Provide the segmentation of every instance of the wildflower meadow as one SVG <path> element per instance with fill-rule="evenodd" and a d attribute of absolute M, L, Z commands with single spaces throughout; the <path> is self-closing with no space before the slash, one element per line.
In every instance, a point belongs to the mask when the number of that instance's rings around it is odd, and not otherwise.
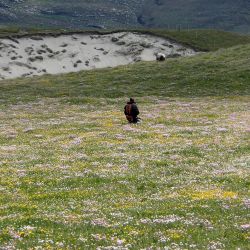
<path fill-rule="evenodd" d="M 201 55 L 191 58 L 169 60 L 165 63 L 139 63 L 133 66 L 123 66 L 118 68 L 68 74 L 61 76 L 51 76 L 3 81 L 0 84 L 0 249 L 178 249 L 249 249 L 250 228 L 249 219 L 250 198 L 249 193 L 249 107 L 249 44 L 240 47 Z M 123 107 L 129 97 L 134 97 L 137 102 L 142 120 L 141 124 L 128 124 L 123 113 Z"/>

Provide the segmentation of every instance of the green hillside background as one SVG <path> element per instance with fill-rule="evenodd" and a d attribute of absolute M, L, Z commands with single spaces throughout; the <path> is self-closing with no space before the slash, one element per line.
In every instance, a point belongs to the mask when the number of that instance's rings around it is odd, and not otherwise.
<path fill-rule="evenodd" d="M 170 59 L 163 62 L 140 62 L 132 65 L 60 75 L 13 79 L 0 81 L 0 216 L 0 247 L 5 249 L 153 249 L 166 247 L 170 249 L 247 249 L 249 244 L 249 142 L 250 46 L 248 37 L 216 31 L 192 31 L 194 33 L 154 31 L 210 52 L 203 52 L 193 57 Z M 127 124 L 122 109 L 130 96 L 136 99 L 141 113 L 142 123 L 135 125 Z M 2 30 L 3 35 L 9 32 Z"/>
<path fill-rule="evenodd" d="M 168 0 L 104 0 L 97 0 L 91 1 L 83 0 L 79 1 L 73 0 L 70 2 L 62 2 L 58 0 L 48 0 L 44 1 L 38 0 L 24 0 L 20 1 L 0 0 L 0 26 L 16 25 L 23 27 L 28 27 L 33 26 L 47 28 L 68 28 L 72 29 L 81 28 L 97 28 L 101 29 L 118 28 L 147 28 L 190 29 L 195 28 L 201 29 L 205 28 L 212 29 L 218 29 L 246 33 L 250 33 L 250 1 L 242 0 L 235 1 L 231 0 L 224 1 L 186 0 L 178 0 L 174 1 Z"/>

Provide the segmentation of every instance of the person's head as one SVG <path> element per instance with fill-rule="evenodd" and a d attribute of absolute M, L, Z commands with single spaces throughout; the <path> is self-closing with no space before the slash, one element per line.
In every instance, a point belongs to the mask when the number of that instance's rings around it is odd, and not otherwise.
<path fill-rule="evenodd" d="M 135 100 L 132 98 L 130 98 L 130 103 L 135 103 Z"/>

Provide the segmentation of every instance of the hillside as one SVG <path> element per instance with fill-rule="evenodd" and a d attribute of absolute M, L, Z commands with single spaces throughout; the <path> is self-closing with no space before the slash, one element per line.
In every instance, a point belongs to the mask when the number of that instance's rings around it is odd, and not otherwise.
<path fill-rule="evenodd" d="M 183 0 L 172 1 L 168 0 L 99 0 L 89 1 L 85 0 L 79 1 L 73 0 L 69 2 L 62 3 L 58 0 L 40 1 L 42 0 L 20 0 L 16 1 L 8 0 L 0 0 L 0 26 L 10 25 L 28 27 L 33 26 L 40 27 L 69 28 L 67 29 L 78 28 L 97 28 L 101 29 L 105 28 L 127 28 L 135 27 L 180 29 L 200 28 L 220 29 L 248 33 L 250 32 L 250 5 L 249 1 L 243 0 L 236 1 L 230 0 L 225 1 Z"/>
<path fill-rule="evenodd" d="M 30 29 L 25 32 L 19 29 L 0 29 L 0 80 L 21 77 L 30 77 L 47 74 L 55 74 L 75 72 L 100 68 L 105 68 L 136 63 L 140 61 L 155 61 L 157 53 L 164 53 L 167 59 L 171 58 L 192 56 L 205 51 L 215 51 L 221 48 L 227 48 L 233 46 L 246 44 L 250 43 L 250 36 L 214 30 L 199 30 L 181 31 L 157 30 L 145 31 L 147 30 L 113 31 L 100 32 L 94 31 L 73 31 Z"/>
<path fill-rule="evenodd" d="M 150 27 L 171 27 L 173 28 L 179 25 L 182 29 L 193 28 L 208 28 L 244 32 L 250 32 L 249 26 L 250 22 L 250 2 L 245 0 L 236 1 L 232 0 L 220 1 L 212 0 L 208 1 L 202 0 L 177 0 L 173 1 L 169 0 L 159 0 L 155 1 L 149 0 L 144 4 L 140 18 L 144 24 Z"/>
<path fill-rule="evenodd" d="M 185 30 L 179 31 L 167 30 L 153 30 L 152 32 L 156 35 L 160 35 L 166 38 L 169 38 L 180 43 L 191 47 L 200 51 L 215 51 L 222 48 L 229 48 L 237 45 L 250 44 L 250 35 L 241 35 L 237 33 L 226 32 L 217 30 L 199 30 L 193 29 L 195 30 L 183 31 Z"/>
<path fill-rule="evenodd" d="M 185 58 L 170 59 L 165 62 L 141 62 L 131 65 L 52 76 L 44 76 L 0 81 L 0 249 L 153 249 L 157 248 L 180 249 L 247 249 L 249 242 L 249 227 L 248 212 L 249 206 L 249 123 L 250 67 L 248 38 L 225 34 L 231 38 L 224 44 L 219 36 L 203 39 L 200 32 L 197 38 L 185 33 L 165 33 L 158 31 L 186 43 L 216 51 Z M 142 123 L 135 125 L 127 124 L 123 112 L 124 105 L 131 95 L 137 99 Z"/>
<path fill-rule="evenodd" d="M 197 52 L 188 47 L 160 36 L 135 32 L 124 32 L 97 34 L 88 32 L 84 33 L 58 34 L 60 35 L 50 34 L 39 34 L 21 37 L 8 37 L 0 39 L 0 55 L 1 59 L 0 66 L 0 79 L 7 79 L 21 77 L 33 76 L 47 74 L 56 74 L 74 72 L 99 68 L 115 67 L 121 65 L 132 64 L 141 61 L 155 61 L 157 53 L 163 53 L 167 58 L 190 56 L 195 55 Z"/>
<path fill-rule="evenodd" d="M 249 200 L 249 126 L 250 62 L 249 58 L 250 44 L 245 44 L 187 58 L 171 59 L 163 63 L 153 62 L 142 62 L 132 65 L 62 75 L 4 80 L 0 82 L 0 189 L 0 249 L 150 249 L 158 248 L 179 249 L 247 249 L 249 241 L 249 222 L 248 218 Z M 123 112 L 124 105 L 130 96 L 136 97 L 141 114 L 142 123 L 135 125 L 127 124 Z"/>
<path fill-rule="evenodd" d="M 34 1 L 26 0 L 17 1 L 5 0 L 0 0 L 0 11 L 1 15 L 0 20 L 0 24 L 10 24 L 17 25 L 21 21 L 23 26 L 51 27 L 62 28 L 79 28 L 88 27 L 92 28 L 123 27 L 128 27 L 137 25 L 136 9 L 141 8 L 142 0 L 128 0 L 117 0 L 115 1 L 111 0 L 77 1 L 75 0 L 63 3 L 59 0 L 40 1 L 38 0 Z"/>
<path fill-rule="evenodd" d="M 133 66 L 127 66 L 108 69 L 89 71 L 85 71 L 63 75 L 36 77 L 29 79 L 16 79 L 12 81 L 1 81 L 0 88 L 0 97 L 3 102 L 8 101 L 8 96 L 5 91 L 10 83 L 13 87 L 11 91 L 12 100 L 29 97 L 33 99 L 37 97 L 56 97 L 61 95 L 69 98 L 88 97 L 108 98 L 112 96 L 118 98 L 133 95 L 138 96 L 142 96 L 146 95 L 150 96 L 154 94 L 167 97 L 176 96 L 183 97 L 192 96 L 196 97 L 203 96 L 212 96 L 245 95 L 249 94 L 249 58 L 250 44 L 237 46 L 227 49 L 222 49 L 212 53 L 208 53 L 189 58 L 174 59 L 170 59 L 163 63 L 152 62 L 138 63 Z"/>

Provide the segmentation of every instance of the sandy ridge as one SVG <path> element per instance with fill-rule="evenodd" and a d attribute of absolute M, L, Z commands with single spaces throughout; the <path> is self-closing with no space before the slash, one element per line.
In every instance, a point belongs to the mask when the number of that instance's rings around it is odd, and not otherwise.
<path fill-rule="evenodd" d="M 148 34 L 144 34 L 136 32 L 118 32 L 103 35 L 99 34 L 83 34 L 79 33 L 59 35 L 38 35 L 18 37 L 14 37 L 0 38 L 0 79 L 6 79 L 47 74 L 56 74 L 72 72 L 76 72 L 82 70 L 89 70 L 97 68 L 115 67 L 119 65 L 124 65 L 134 63 L 140 61 L 153 61 L 157 53 L 164 53 L 169 57 L 190 56 L 196 54 L 195 50 L 184 46 L 170 40 Z"/>

